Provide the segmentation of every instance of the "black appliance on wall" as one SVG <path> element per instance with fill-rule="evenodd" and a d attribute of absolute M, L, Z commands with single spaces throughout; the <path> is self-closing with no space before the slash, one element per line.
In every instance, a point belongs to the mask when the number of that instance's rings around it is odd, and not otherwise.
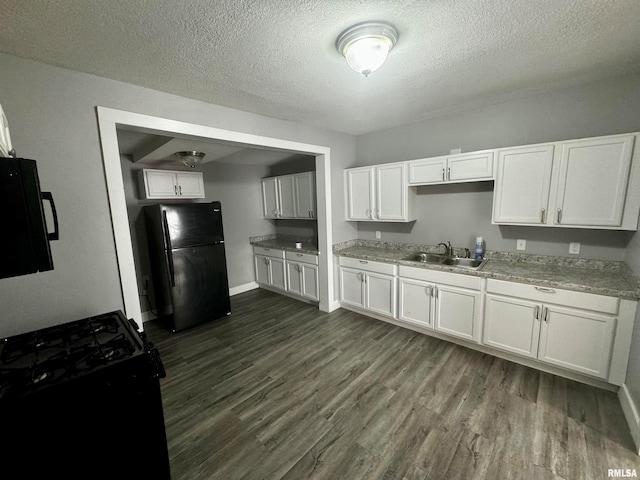
<path fill-rule="evenodd" d="M 0 249 L 2 256 L 0 263 L 0 279 L 50 270 L 54 269 L 49 241 L 59 239 L 58 220 L 51 192 L 41 192 L 37 169 L 36 161 L 27 159 L 2 157 L 0 161 L 0 218 L 2 218 L 2 233 L 0 237 Z M 54 232 L 48 234 L 43 207 L 44 200 L 50 201 L 54 223 Z"/>
<path fill-rule="evenodd" d="M 147 225 L 147 234 L 149 242 L 149 252 L 153 276 L 153 292 L 158 315 L 168 321 L 168 327 L 175 332 L 231 314 L 222 219 L 221 203 L 216 201 L 209 203 L 169 204 L 150 205 L 144 208 Z"/>
<path fill-rule="evenodd" d="M 11 337 L 0 341 L 0 454 L 5 478 L 115 479 L 128 478 L 170 479 L 170 472 L 159 379 L 165 372 L 157 350 L 136 327 L 134 320 L 127 320 L 120 310 Z"/>

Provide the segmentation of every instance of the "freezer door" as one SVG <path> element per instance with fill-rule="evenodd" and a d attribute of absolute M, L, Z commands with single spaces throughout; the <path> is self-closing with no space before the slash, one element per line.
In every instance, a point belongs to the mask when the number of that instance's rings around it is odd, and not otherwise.
<path fill-rule="evenodd" d="M 168 238 L 170 242 L 170 248 L 177 248 L 218 243 L 224 241 L 221 206 L 219 201 L 210 203 L 202 203 L 171 205 L 162 205 L 165 219 L 164 227 L 167 231 Z"/>
<path fill-rule="evenodd" d="M 230 304 L 224 244 L 218 244 L 195 247 L 175 248 L 171 251 L 173 267 L 171 282 L 171 291 L 173 307 L 173 331 L 179 331 L 212 320 L 228 315 L 230 311 Z"/>

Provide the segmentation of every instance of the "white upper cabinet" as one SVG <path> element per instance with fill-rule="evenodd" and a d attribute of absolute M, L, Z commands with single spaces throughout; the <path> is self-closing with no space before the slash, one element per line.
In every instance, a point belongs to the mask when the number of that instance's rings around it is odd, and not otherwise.
<path fill-rule="evenodd" d="M 278 183 L 277 185 L 276 177 L 267 178 L 261 179 L 262 200 L 263 212 L 263 218 L 278 218 L 279 204 Z"/>
<path fill-rule="evenodd" d="M 295 214 L 297 218 L 316 218 L 316 191 L 315 172 L 306 172 L 306 173 L 294 175 L 295 205 Z"/>
<path fill-rule="evenodd" d="M 441 183 L 454 183 L 487 180 L 492 180 L 494 176 L 494 151 L 483 151 L 479 152 L 451 155 L 408 161 L 409 175 L 409 185 L 421 185 Z"/>
<path fill-rule="evenodd" d="M 541 225 L 553 227 L 636 230 L 640 211 L 640 155 L 634 149 L 636 134 L 626 134 L 498 150 L 498 163 L 494 194 L 493 223 L 500 224 Z"/>
<path fill-rule="evenodd" d="M 145 199 L 181 199 L 205 198 L 205 194 L 203 176 L 201 172 L 193 172 L 162 170 L 144 169 L 139 172 L 140 188 L 141 196 Z"/>
<path fill-rule="evenodd" d="M 504 224 L 544 224 L 548 215 L 548 201 L 550 188 L 554 146 L 551 144 L 535 146 L 498 150 L 498 165 L 494 193 L 493 222 Z"/>
<path fill-rule="evenodd" d="M 346 210 L 347 220 L 368 221 L 404 222 L 411 221 L 410 202 L 415 192 L 409 189 L 407 181 L 407 163 L 394 163 L 375 166 L 350 169 L 345 170 Z"/>
<path fill-rule="evenodd" d="M 315 172 L 306 172 L 300 174 L 271 177 L 261 179 L 263 214 L 264 218 L 279 219 L 316 219 L 316 203 Z"/>
<path fill-rule="evenodd" d="M 9 129 L 8 121 L 3 110 L 2 106 L 0 104 L 0 157 L 9 157 L 10 153 L 13 149 L 10 136 Z"/>
<path fill-rule="evenodd" d="M 593 225 L 617 227 L 621 226 L 625 200 L 629 178 L 634 136 L 628 135 L 566 142 L 563 145 L 560 159 L 558 189 L 556 200 L 555 222 L 560 225 L 571 226 L 589 226 Z"/>

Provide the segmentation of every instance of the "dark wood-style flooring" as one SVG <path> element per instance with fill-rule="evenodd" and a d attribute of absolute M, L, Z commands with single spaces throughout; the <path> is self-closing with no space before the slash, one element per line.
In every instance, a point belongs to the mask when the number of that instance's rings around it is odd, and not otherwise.
<path fill-rule="evenodd" d="M 161 384 L 173 479 L 325 479 L 329 480 L 386 479 L 606 479 L 608 468 L 635 468 L 640 476 L 640 464 L 616 394 L 538 371 L 342 309 L 327 315 L 315 307 L 261 289 L 232 297 L 232 316 L 173 335 L 152 322 L 145 324 L 146 333 L 159 349 L 168 375 Z"/>

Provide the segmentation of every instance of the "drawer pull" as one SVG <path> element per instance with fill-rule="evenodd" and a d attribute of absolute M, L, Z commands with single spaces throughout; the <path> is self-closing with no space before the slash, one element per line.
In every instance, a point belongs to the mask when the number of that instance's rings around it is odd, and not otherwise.
<path fill-rule="evenodd" d="M 364 260 L 359 260 L 359 263 L 364 264 L 368 264 L 368 261 Z"/>
<path fill-rule="evenodd" d="M 295 254 L 299 257 L 303 257 L 304 255 L 300 253 Z"/>
<path fill-rule="evenodd" d="M 555 290 L 550 288 L 540 287 L 536 286 L 535 289 L 541 292 L 548 293 L 556 293 L 556 291 Z"/>

